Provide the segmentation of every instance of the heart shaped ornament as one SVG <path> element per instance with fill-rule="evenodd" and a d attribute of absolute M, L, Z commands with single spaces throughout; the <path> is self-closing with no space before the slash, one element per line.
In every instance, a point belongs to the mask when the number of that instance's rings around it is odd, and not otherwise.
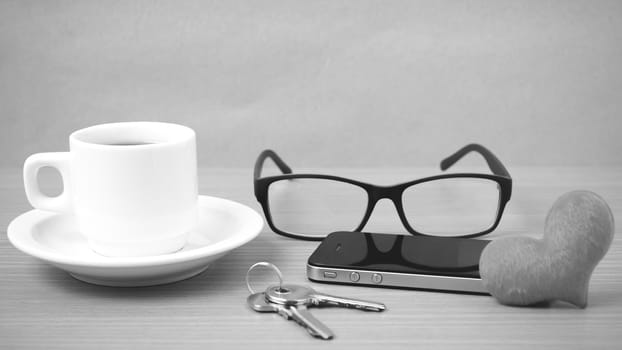
<path fill-rule="evenodd" d="M 574 191 L 562 195 L 553 205 L 546 218 L 543 238 L 517 237 L 502 238 L 492 241 L 483 251 L 480 260 L 480 273 L 484 286 L 500 303 L 508 305 L 525 306 L 558 300 L 567 302 L 584 309 L 587 305 L 589 280 L 594 269 L 606 253 L 613 239 L 614 231 L 614 218 L 608 205 L 600 196 L 588 191 Z"/>

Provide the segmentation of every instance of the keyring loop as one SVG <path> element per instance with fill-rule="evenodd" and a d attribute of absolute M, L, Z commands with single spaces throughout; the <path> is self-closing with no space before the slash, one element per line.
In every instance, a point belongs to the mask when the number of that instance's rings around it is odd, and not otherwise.
<path fill-rule="evenodd" d="M 252 288 L 250 284 L 249 275 L 250 277 L 250 272 L 255 268 L 261 266 L 263 266 L 271 268 L 275 271 L 279 279 L 279 289 L 281 289 L 282 285 L 283 277 L 281 271 L 274 264 L 267 262 L 258 262 L 251 266 L 248 270 L 246 276 L 246 284 L 248 289 L 251 294 L 255 294 L 256 293 Z"/>

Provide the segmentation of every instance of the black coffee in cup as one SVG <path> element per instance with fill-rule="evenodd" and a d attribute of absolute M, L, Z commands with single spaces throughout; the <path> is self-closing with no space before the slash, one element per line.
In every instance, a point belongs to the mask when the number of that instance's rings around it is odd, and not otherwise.
<path fill-rule="evenodd" d="M 120 142 L 116 143 L 107 143 L 103 145 L 118 146 L 133 146 L 146 145 L 155 144 L 152 142 Z"/>

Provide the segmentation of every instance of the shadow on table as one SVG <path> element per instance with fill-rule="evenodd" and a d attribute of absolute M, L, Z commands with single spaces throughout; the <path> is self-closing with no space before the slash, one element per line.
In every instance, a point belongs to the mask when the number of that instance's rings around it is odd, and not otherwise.
<path fill-rule="evenodd" d="M 588 297 L 587 309 L 596 308 L 609 308 L 612 306 L 622 305 L 622 295 L 619 290 L 608 289 L 610 290 L 604 290 L 589 292 Z"/>

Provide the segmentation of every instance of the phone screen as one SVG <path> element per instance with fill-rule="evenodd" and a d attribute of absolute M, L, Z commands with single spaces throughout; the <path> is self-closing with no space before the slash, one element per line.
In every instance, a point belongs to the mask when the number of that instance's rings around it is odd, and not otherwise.
<path fill-rule="evenodd" d="M 481 252 L 490 241 L 475 239 L 383 234 L 355 232 L 335 232 L 327 236 L 309 258 L 309 264 L 321 267 L 407 273 L 438 275 L 480 278 L 478 269 Z"/>

